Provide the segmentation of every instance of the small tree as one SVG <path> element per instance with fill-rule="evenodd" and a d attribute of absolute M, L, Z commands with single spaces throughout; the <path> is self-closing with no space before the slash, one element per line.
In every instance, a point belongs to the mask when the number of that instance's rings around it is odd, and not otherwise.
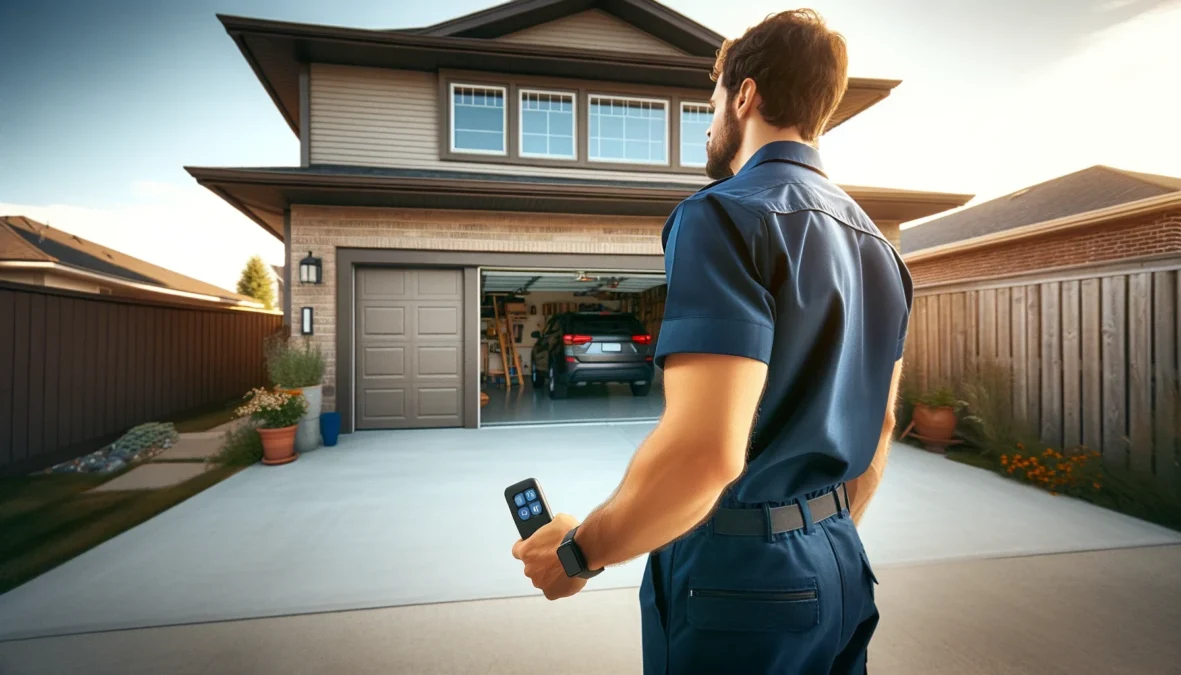
<path fill-rule="evenodd" d="M 237 288 L 238 293 L 251 297 L 262 302 L 267 309 L 272 309 L 274 304 L 273 280 L 267 267 L 259 255 L 250 258 L 242 272 Z"/>

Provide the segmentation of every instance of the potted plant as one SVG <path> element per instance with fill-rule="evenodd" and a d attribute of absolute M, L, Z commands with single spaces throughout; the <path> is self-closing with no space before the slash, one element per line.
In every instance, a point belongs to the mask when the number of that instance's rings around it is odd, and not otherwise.
<path fill-rule="evenodd" d="M 926 443 L 928 450 L 941 451 L 953 441 L 953 435 L 957 425 L 956 410 L 959 406 L 959 401 L 953 390 L 947 387 L 940 387 L 912 396 L 912 403 L 914 407 L 912 420 L 916 431 L 916 436 Z"/>
<path fill-rule="evenodd" d="M 307 400 L 307 409 L 299 424 L 295 442 L 296 452 L 306 452 L 319 447 L 321 440 L 320 420 L 322 411 L 322 380 L 325 368 L 323 355 L 319 346 L 306 340 L 298 342 L 292 339 L 280 339 L 272 342 L 267 348 L 267 366 L 270 379 L 275 386 L 294 394 L 301 394 Z"/>
<path fill-rule="evenodd" d="M 248 393 L 248 402 L 237 410 L 237 416 L 242 417 L 249 416 L 258 424 L 257 430 L 263 445 L 263 463 L 270 465 L 284 464 L 295 460 L 297 456 L 294 452 L 296 432 L 300 418 L 306 413 L 307 403 L 303 396 L 280 389 L 269 390 L 257 388 Z"/>

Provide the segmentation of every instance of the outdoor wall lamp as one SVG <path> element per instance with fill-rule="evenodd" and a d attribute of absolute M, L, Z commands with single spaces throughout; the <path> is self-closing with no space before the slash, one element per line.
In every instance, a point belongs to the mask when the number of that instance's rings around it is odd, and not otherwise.
<path fill-rule="evenodd" d="M 313 307 L 301 307 L 301 335 L 313 335 Z"/>
<path fill-rule="evenodd" d="M 309 251 L 308 256 L 301 260 L 299 266 L 299 276 L 301 284 L 320 284 L 322 281 L 322 268 L 321 259 L 312 256 L 312 252 Z"/>

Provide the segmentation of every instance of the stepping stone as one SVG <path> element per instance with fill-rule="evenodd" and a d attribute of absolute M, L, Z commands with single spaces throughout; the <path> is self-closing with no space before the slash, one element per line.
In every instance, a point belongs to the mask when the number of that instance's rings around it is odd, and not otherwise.
<path fill-rule="evenodd" d="M 93 492 L 128 490 L 144 490 L 161 488 L 178 484 L 203 473 L 206 467 L 203 463 L 164 463 L 160 464 L 145 464 L 126 473 L 91 490 Z"/>
<path fill-rule="evenodd" d="M 168 449 L 156 456 L 154 460 L 191 460 L 204 459 L 214 456 L 221 450 L 224 440 L 224 433 L 218 432 L 202 432 L 196 433 L 180 434 L 178 439 L 172 448 Z"/>

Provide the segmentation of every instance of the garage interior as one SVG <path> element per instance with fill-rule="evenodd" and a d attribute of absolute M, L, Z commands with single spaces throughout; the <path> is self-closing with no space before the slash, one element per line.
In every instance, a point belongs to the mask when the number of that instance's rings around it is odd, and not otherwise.
<path fill-rule="evenodd" d="M 597 314 L 607 320 L 620 313 L 634 317 L 650 337 L 649 354 L 654 350 L 663 314 L 666 287 L 664 274 L 596 270 L 540 271 L 481 268 L 480 273 L 480 378 L 481 394 L 480 426 L 656 420 L 664 410 L 661 373 L 657 368 L 649 386 L 634 387 L 626 383 L 579 382 L 571 384 L 562 398 L 551 396 L 544 367 L 535 374 L 543 380 L 535 387 L 534 348 L 552 316 L 570 312 Z"/>

